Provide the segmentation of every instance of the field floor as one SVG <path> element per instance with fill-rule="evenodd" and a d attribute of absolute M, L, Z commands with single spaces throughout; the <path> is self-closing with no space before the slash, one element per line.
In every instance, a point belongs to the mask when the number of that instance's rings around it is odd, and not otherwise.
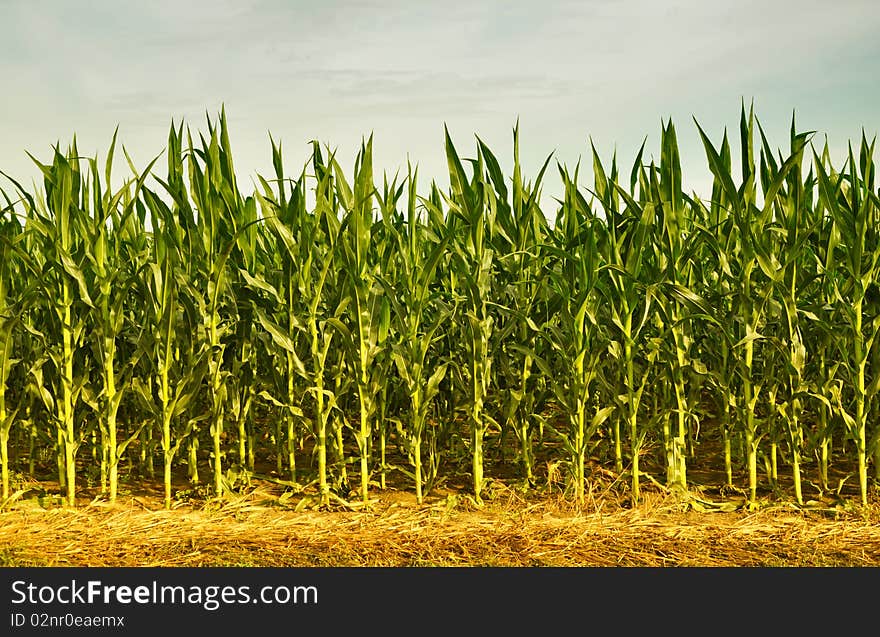
<path fill-rule="evenodd" d="M 607 485 L 595 485 L 585 505 L 578 509 L 563 495 L 546 490 L 526 496 L 518 488 L 498 481 L 491 483 L 484 506 L 477 507 L 463 489 L 437 488 L 421 507 L 407 490 L 376 490 L 369 507 L 334 504 L 330 510 L 316 510 L 311 500 L 269 480 L 252 480 L 250 485 L 223 499 L 178 498 L 170 511 L 163 510 L 159 490 L 123 493 L 114 506 L 99 499 L 83 499 L 76 509 L 61 507 L 56 496 L 23 494 L 0 514 L 0 566 L 797 566 L 880 566 L 880 504 L 863 509 L 843 500 L 813 501 L 801 509 L 780 501 L 768 501 L 755 512 L 746 511 L 741 494 L 729 493 L 724 499 L 696 492 L 687 501 L 650 484 L 639 504 L 634 506 Z"/>

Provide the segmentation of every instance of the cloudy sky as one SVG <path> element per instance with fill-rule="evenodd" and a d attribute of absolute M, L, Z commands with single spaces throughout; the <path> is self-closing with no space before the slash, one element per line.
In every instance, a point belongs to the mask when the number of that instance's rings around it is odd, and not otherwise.
<path fill-rule="evenodd" d="M 697 0 L 447 0 L 441 3 L 410 0 L 297 0 L 129 1 L 0 0 L 0 22 L 4 45 L 0 63 L 0 169 L 29 182 L 37 175 L 24 150 L 48 159 L 53 142 L 67 143 L 76 132 L 81 153 L 104 155 L 115 127 L 133 158 L 142 165 L 163 149 L 170 121 L 184 118 L 193 129 L 204 129 L 205 115 L 226 106 L 238 174 L 248 188 L 254 174 L 271 174 L 268 132 L 282 141 L 288 169 L 296 172 L 309 156 L 308 140 L 317 139 L 337 148 L 344 166 L 351 166 L 362 136 L 373 132 L 377 170 L 395 171 L 409 159 L 419 164 L 421 177 L 447 184 L 442 127 L 447 124 L 461 153 L 470 157 L 476 132 L 509 167 L 512 153 L 511 129 L 519 117 L 524 168 L 532 176 L 549 153 L 568 166 L 589 155 L 590 138 L 604 158 L 615 150 L 628 168 L 643 137 L 648 136 L 647 156 L 658 154 L 661 120 L 672 116 L 681 142 L 686 186 L 702 192 L 711 181 L 692 117 L 718 142 L 725 126 L 735 132 L 741 100 L 753 103 L 773 145 L 785 146 L 792 110 L 796 109 L 799 128 L 827 134 L 837 156 L 864 127 L 870 137 L 880 129 L 880 83 L 876 80 L 880 58 L 880 14 L 874 0 L 813 1 Z M 558 192 L 554 171 L 544 192 Z"/>

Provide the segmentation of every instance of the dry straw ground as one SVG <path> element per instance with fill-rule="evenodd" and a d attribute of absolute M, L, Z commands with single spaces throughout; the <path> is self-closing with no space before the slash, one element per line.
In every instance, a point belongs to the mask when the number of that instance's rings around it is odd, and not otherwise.
<path fill-rule="evenodd" d="M 607 496 L 578 511 L 561 498 L 525 499 L 513 489 L 500 487 L 491 502 L 478 509 L 465 497 L 449 492 L 418 508 L 407 493 L 386 491 L 365 510 L 297 510 L 297 498 L 280 498 L 270 485 L 259 485 L 224 501 L 182 501 L 171 511 L 163 511 L 161 499 L 147 495 L 130 497 L 112 507 L 97 500 L 72 509 L 39 505 L 37 500 L 20 500 L 0 515 L 0 565 L 95 566 L 625 566 L 880 566 L 880 507 L 861 509 L 841 505 L 802 510 L 779 504 L 756 511 L 698 511 L 668 494 L 652 492 L 635 508 Z"/>

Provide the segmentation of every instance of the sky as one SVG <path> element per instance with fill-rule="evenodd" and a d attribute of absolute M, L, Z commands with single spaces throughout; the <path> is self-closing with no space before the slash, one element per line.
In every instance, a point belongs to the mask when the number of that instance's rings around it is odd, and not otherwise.
<path fill-rule="evenodd" d="M 225 104 L 240 187 L 251 192 L 256 175 L 272 175 L 269 133 L 282 143 L 287 173 L 298 173 L 308 158 L 313 138 L 337 150 L 342 166 L 350 170 L 363 137 L 374 133 L 374 172 L 405 170 L 407 161 L 418 164 L 421 183 L 448 184 L 442 129 L 446 124 L 461 156 L 474 157 L 476 135 L 486 142 L 509 172 L 512 162 L 512 128 L 520 121 L 521 157 L 526 178 L 533 178 L 548 155 L 571 168 L 583 157 L 582 175 L 590 176 L 591 142 L 606 162 L 615 151 L 626 175 L 643 140 L 647 137 L 645 159 L 659 158 L 661 122 L 672 117 L 679 138 L 685 189 L 706 194 L 711 178 L 693 117 L 718 144 L 726 126 L 735 141 L 741 102 L 752 103 L 773 147 L 786 147 L 793 110 L 800 130 L 816 130 L 820 147 L 827 134 L 833 157 L 843 159 L 847 142 L 880 130 L 880 14 L 874 1 L 636 0 L 447 0 L 441 3 L 410 0 L 329 0 L 307 2 L 274 0 L 177 0 L 129 1 L 0 0 L 0 24 L 4 45 L 0 63 L 0 169 L 29 185 L 39 172 L 24 151 L 48 162 L 53 143 L 69 144 L 75 132 L 81 154 L 105 156 L 114 129 L 139 168 L 163 151 L 171 121 L 185 121 L 194 131 L 205 130 L 206 114 L 216 116 Z M 555 169 L 545 180 L 544 203 L 561 191 Z M 126 164 L 120 160 L 115 174 L 126 175 Z"/>

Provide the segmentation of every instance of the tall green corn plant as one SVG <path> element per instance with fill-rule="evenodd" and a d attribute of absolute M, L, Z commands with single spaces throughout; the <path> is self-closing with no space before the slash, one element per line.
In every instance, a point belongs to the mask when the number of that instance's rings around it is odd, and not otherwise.
<path fill-rule="evenodd" d="M 209 356 L 209 393 L 211 401 L 211 423 L 213 483 L 215 495 L 224 494 L 223 454 L 222 444 L 228 393 L 227 380 L 230 370 L 224 368 L 225 353 L 231 333 L 232 326 L 227 318 L 232 312 L 228 305 L 234 304 L 227 261 L 240 236 L 256 218 L 254 198 L 243 198 L 237 187 L 224 109 L 216 126 L 208 121 L 208 139 L 200 135 L 201 148 L 194 148 L 191 134 L 188 138 L 188 165 L 191 198 L 197 210 L 195 233 L 198 239 L 196 264 L 200 266 L 199 281 L 201 295 L 202 331 Z"/>
<path fill-rule="evenodd" d="M 255 316 L 274 347 L 273 359 L 277 356 L 282 359 L 281 373 L 272 373 L 272 382 L 265 383 L 260 395 L 282 410 L 284 428 L 286 432 L 288 466 L 291 480 L 297 481 L 296 448 L 296 419 L 304 417 L 301 407 L 302 396 L 296 383 L 299 377 L 308 378 L 305 366 L 297 352 L 297 335 L 302 333 L 304 326 L 300 319 L 310 304 L 313 255 L 321 244 L 309 245 L 316 239 L 311 221 L 306 212 L 305 195 L 306 176 L 305 169 L 293 184 L 289 196 L 284 173 L 281 147 L 271 139 L 277 196 L 266 179 L 260 178 L 265 193 L 256 195 L 267 223 L 268 235 L 274 238 L 274 255 L 278 262 L 271 267 L 277 268 L 276 277 L 267 276 L 256 279 L 248 275 L 248 284 L 256 291 L 262 290 L 264 302 L 254 304 Z M 326 482 L 326 474 L 321 472 L 323 486 Z M 315 293 L 320 298 L 320 289 Z"/>
<path fill-rule="evenodd" d="M 203 339 L 199 334 L 204 302 L 195 288 L 201 261 L 196 213 L 188 196 L 184 149 L 184 121 L 176 129 L 172 120 L 168 138 L 166 180 L 153 175 L 171 199 L 170 207 L 155 193 L 146 189 L 143 193 L 144 209 L 125 228 L 132 243 L 139 243 L 140 238 L 150 236 L 150 242 L 142 248 L 148 253 L 144 276 L 138 278 L 142 285 L 141 297 L 148 300 L 141 315 L 144 328 L 139 346 L 148 365 L 143 371 L 146 383 L 136 376 L 134 384 L 147 412 L 161 431 L 166 507 L 170 504 L 170 481 L 173 462 L 182 444 L 188 443 L 188 475 L 193 484 L 198 484 L 198 424 L 205 419 L 204 413 L 195 415 L 177 408 L 197 402 L 199 389 L 205 377 L 206 354 Z M 149 231 L 145 225 L 147 210 L 151 217 L 152 227 Z M 185 426 L 178 430 L 185 416 Z M 154 391 L 158 391 L 158 402 L 154 396 Z"/>
<path fill-rule="evenodd" d="M 742 394 L 738 403 L 744 433 L 750 489 L 749 504 L 756 505 L 758 428 L 755 411 L 761 387 L 761 381 L 755 382 L 754 361 L 755 341 L 762 338 L 760 331 L 766 301 L 773 288 L 765 283 L 761 288 L 753 278 L 753 274 L 759 263 L 756 244 L 764 231 L 766 220 L 753 214 L 755 206 L 755 175 L 753 145 L 753 117 L 751 112 L 747 121 L 743 107 L 741 121 L 742 185 L 739 190 L 734 186 L 729 155 L 719 154 L 695 119 L 695 121 L 706 151 L 710 168 L 716 180 L 712 195 L 720 197 L 719 208 L 724 208 L 732 223 L 726 225 L 734 239 L 727 242 L 725 251 L 720 245 L 716 247 L 720 260 L 728 265 L 725 272 L 729 271 L 733 310 L 738 316 L 731 322 L 721 323 L 723 337 L 731 344 L 742 385 Z"/>
<path fill-rule="evenodd" d="M 41 271 L 33 273 L 41 283 L 51 323 L 38 332 L 47 345 L 46 352 L 54 367 L 53 392 L 40 391 L 48 409 L 53 410 L 59 449 L 59 480 L 66 490 L 66 504 L 75 507 L 76 485 L 76 455 L 81 439 L 76 427 L 75 411 L 88 370 L 75 368 L 75 355 L 83 343 L 87 315 L 94 307 L 83 272 L 83 237 L 89 220 L 83 197 L 83 178 L 80 171 L 75 139 L 66 157 L 56 146 L 52 165 L 44 165 L 31 156 L 44 176 L 44 199 L 29 199 L 26 228 L 36 235 L 38 248 L 45 259 Z"/>
<path fill-rule="evenodd" d="M 695 256 L 699 253 L 699 235 L 691 227 L 694 215 L 687 203 L 682 190 L 681 171 L 678 146 L 674 127 L 671 120 L 662 128 L 661 143 L 661 158 L 658 170 L 650 170 L 650 197 L 659 220 L 657 237 L 659 245 L 659 264 L 662 271 L 662 292 L 665 300 L 660 306 L 674 351 L 667 362 L 674 392 L 676 425 L 674 432 L 667 431 L 664 440 L 666 449 L 667 485 L 687 491 L 687 446 L 688 424 L 696 407 L 689 399 L 695 394 L 687 390 L 688 375 L 693 363 L 691 349 L 694 343 L 692 310 L 702 305 L 701 300 L 693 293 Z M 702 313 L 705 317 L 705 306 Z"/>
<path fill-rule="evenodd" d="M 603 221 L 595 216 L 577 186 L 578 170 L 572 177 L 564 167 L 558 166 L 565 190 L 564 197 L 557 219 L 557 230 L 554 234 L 555 245 L 544 245 L 539 248 L 547 256 L 545 284 L 549 287 L 547 321 L 536 326 L 540 339 L 546 343 L 544 355 L 520 347 L 543 373 L 559 405 L 563 409 L 568 425 L 566 430 L 547 424 L 561 441 L 570 458 L 576 502 L 581 506 L 585 498 L 585 465 L 595 434 L 615 408 L 611 406 L 594 409 L 595 400 L 593 385 L 608 340 L 599 323 L 601 294 L 598 289 L 604 265 L 599 249 L 606 229 Z"/>
<path fill-rule="evenodd" d="M 425 472 L 423 465 L 423 443 L 428 415 L 448 367 L 448 363 L 432 364 L 429 354 L 436 339 L 435 334 L 448 322 L 453 311 L 439 300 L 434 285 L 439 264 L 450 236 L 437 237 L 418 217 L 416 191 L 417 171 L 410 170 L 407 181 L 408 189 L 407 217 L 405 227 L 396 235 L 398 263 L 396 280 L 379 279 L 387 296 L 391 300 L 392 318 L 397 337 L 392 345 L 391 355 L 409 400 L 408 413 L 398 429 L 412 467 L 417 501 L 421 505 L 424 496 Z M 428 472 L 429 484 L 436 468 L 431 466 Z"/>
<path fill-rule="evenodd" d="M 237 241 L 230 257 L 230 268 L 234 273 L 232 283 L 232 296 L 235 301 L 235 329 L 232 338 L 231 367 L 234 390 L 232 394 L 233 410 L 237 428 L 237 456 L 239 471 L 243 473 L 253 469 L 253 446 L 255 439 L 251 415 L 258 389 L 257 368 L 257 349 L 255 325 L 256 297 L 261 293 L 261 286 L 267 282 L 268 275 L 266 259 L 262 258 L 266 253 L 264 225 L 257 223 L 257 206 L 251 197 L 244 207 L 240 226 L 236 233 Z M 294 482 L 296 462 L 292 443 L 289 450 Z M 297 436 L 291 436 L 294 444 Z"/>
<path fill-rule="evenodd" d="M 616 153 L 613 155 L 610 178 L 606 174 L 594 148 L 593 150 L 594 189 L 591 193 L 594 201 L 599 197 L 605 198 L 600 207 L 603 215 L 593 214 L 604 222 L 605 231 L 601 236 L 603 240 L 598 245 L 604 263 L 609 267 L 608 253 L 611 248 L 611 244 L 624 218 L 620 209 L 620 198 L 612 185 L 617 182 L 618 172 Z M 625 416 L 622 408 L 614 411 L 611 430 L 615 466 L 615 470 L 620 474 L 624 471 L 621 423 Z M 614 378 L 606 379 L 599 377 L 614 400 L 619 403 L 624 391 L 620 373 Z M 614 358 L 619 358 L 620 349 L 612 342 L 609 346 L 609 354 Z M 607 311 L 599 320 L 604 324 L 609 323 L 609 315 Z M 607 274 L 600 281 L 600 285 L 610 285 Z M 596 289 L 600 294 L 607 295 L 609 290 Z M 591 209 L 591 204 L 584 202 L 584 209 Z M 569 214 L 569 221 L 565 226 L 577 218 Z M 640 165 L 641 151 L 636 162 Z M 570 235 L 570 230 L 565 231 Z"/>
<path fill-rule="evenodd" d="M 302 399 L 295 395 L 295 374 L 304 376 L 308 383 L 307 391 L 313 399 L 313 413 L 310 420 L 315 442 L 320 502 L 324 506 L 330 501 L 330 483 L 328 479 L 328 437 L 336 433 L 329 430 L 332 412 L 336 405 L 336 395 L 326 386 L 329 355 L 334 335 L 345 328 L 338 319 L 342 308 L 328 308 L 326 301 L 331 295 L 324 289 L 332 279 L 332 270 L 335 264 L 340 221 L 335 216 L 335 199 L 332 172 L 324 162 L 319 146 L 315 142 L 311 161 L 314 168 L 316 181 L 314 214 L 308 214 L 305 205 L 305 172 L 300 178 L 288 200 L 283 185 L 279 185 L 278 197 L 274 196 L 267 182 L 263 184 L 265 193 L 258 196 L 268 228 L 277 239 L 283 264 L 283 276 L 278 285 L 278 293 L 283 301 L 284 328 L 271 321 L 264 311 L 256 314 L 262 326 L 284 352 L 286 364 L 286 394 L 279 401 L 291 414 Z M 296 336 L 300 331 L 304 331 L 310 360 L 307 366 L 297 353 Z M 280 147 L 275 155 L 275 169 L 280 184 L 284 184 Z"/>
<path fill-rule="evenodd" d="M 525 483 L 532 484 L 534 480 L 534 464 L 533 435 L 539 398 L 534 375 L 534 359 L 528 349 L 535 349 L 537 333 L 528 323 L 544 301 L 544 260 L 546 256 L 539 248 L 550 234 L 549 225 L 539 206 L 542 179 L 552 156 L 548 156 L 533 185 L 523 183 L 520 158 L 519 123 L 513 130 L 514 144 L 512 190 L 508 191 L 499 163 L 487 145 L 478 139 L 480 151 L 496 196 L 488 200 L 494 207 L 495 228 L 493 248 L 498 256 L 497 296 L 507 311 L 500 314 L 501 323 L 496 330 L 496 348 L 500 356 L 497 366 L 502 432 L 514 431 L 519 443 L 519 457 Z M 504 346 L 512 336 L 525 351 Z"/>
<path fill-rule="evenodd" d="M 806 362 L 813 368 L 807 371 L 812 401 L 817 412 L 817 421 L 806 432 L 817 461 L 817 476 L 820 489 L 825 490 L 829 488 L 829 470 L 832 456 L 834 437 L 837 432 L 837 396 L 840 390 L 840 380 L 838 372 L 842 364 L 836 350 L 836 343 L 847 328 L 840 323 L 844 320 L 836 310 L 835 283 L 837 272 L 834 262 L 838 255 L 827 247 L 839 244 L 839 237 L 831 237 L 839 232 L 825 204 L 817 178 L 810 179 L 809 198 L 813 198 L 814 232 L 809 235 L 807 252 L 813 259 L 811 270 L 815 275 L 814 294 L 802 315 L 810 320 L 802 322 L 804 330 L 804 342 L 813 344 L 811 355 Z M 824 166 L 832 166 L 827 139 L 821 156 Z M 816 169 L 814 165 L 811 169 L 811 176 Z"/>
<path fill-rule="evenodd" d="M 316 179 L 313 234 L 305 241 L 318 246 L 316 239 L 321 239 L 320 251 L 315 253 L 313 277 L 308 280 L 300 277 L 300 290 L 309 300 L 307 327 L 312 363 L 309 391 L 315 402 L 315 419 L 312 426 L 322 435 L 324 463 L 326 473 L 328 442 L 333 459 L 332 474 L 335 487 L 341 491 L 347 490 L 348 481 L 343 431 L 345 416 L 341 403 L 352 380 L 346 363 L 352 359 L 351 349 L 352 335 L 344 321 L 349 299 L 344 284 L 345 275 L 339 266 L 343 227 L 340 222 L 340 207 L 334 169 L 335 153 L 330 153 L 325 164 L 319 145 L 314 143 L 312 162 Z M 322 502 L 326 504 L 328 495 L 326 480 L 321 493 Z M 340 346 L 332 342 L 335 335 Z M 307 292 L 304 285 L 311 286 Z"/>
<path fill-rule="evenodd" d="M 704 357 L 707 364 L 708 387 L 713 389 L 720 425 L 727 487 L 733 487 L 733 460 L 734 442 L 739 439 L 734 411 L 737 405 L 737 364 L 730 333 L 736 321 L 734 302 L 735 277 L 731 263 L 726 256 L 736 254 L 737 238 L 733 216 L 726 202 L 727 198 L 720 179 L 715 176 L 708 206 L 699 198 L 694 199 L 694 212 L 703 222 L 695 224 L 695 230 L 703 235 L 700 265 L 703 275 L 698 277 L 698 292 L 713 309 L 711 316 L 715 319 L 706 323 L 702 334 Z M 730 146 L 726 130 L 718 154 L 718 162 L 729 171 L 731 164 Z"/>
<path fill-rule="evenodd" d="M 872 203 L 871 214 L 869 215 L 871 227 L 876 229 L 880 214 L 880 187 L 875 188 L 876 167 L 874 163 L 874 150 L 876 137 L 868 144 L 863 130 L 859 156 L 859 165 L 866 198 Z M 872 352 L 871 367 L 873 379 L 869 387 L 868 394 L 872 397 L 871 418 L 875 424 L 871 439 L 870 445 L 873 449 L 874 472 L 876 480 L 880 480 L 880 424 L 876 424 L 880 415 L 880 401 L 873 399 L 880 390 L 880 342 L 875 338 Z M 872 326 L 880 312 L 880 283 L 875 279 L 874 283 L 868 289 L 868 306 L 872 319 Z M 876 234 L 872 234 L 870 238 L 876 240 Z"/>
<path fill-rule="evenodd" d="M 371 137 L 361 148 L 356 163 L 352 190 L 337 162 L 333 161 L 336 190 L 343 212 L 342 232 L 339 252 L 344 276 L 346 296 L 352 315 L 350 337 L 352 369 L 356 376 L 359 410 L 359 423 L 355 433 L 360 459 L 360 494 L 364 502 L 369 501 L 370 455 L 373 419 L 376 405 L 375 398 L 386 379 L 380 377 L 383 366 L 374 364 L 384 345 L 390 323 L 390 305 L 377 278 L 381 273 L 382 264 L 375 258 L 378 252 L 374 243 L 373 199 L 376 194 L 373 181 Z"/>
<path fill-rule="evenodd" d="M 408 180 L 403 180 L 398 184 L 398 173 L 389 183 L 388 174 L 384 174 L 382 193 L 377 193 L 376 197 L 381 217 L 381 226 L 375 236 L 375 249 L 378 253 L 376 257 L 380 265 L 380 273 L 377 277 L 378 283 L 387 290 L 386 281 L 399 281 L 399 238 L 404 231 L 407 216 L 398 209 Z M 384 344 L 374 362 L 377 369 L 373 379 L 390 379 L 378 386 L 375 398 L 376 423 L 378 427 L 379 465 L 379 485 L 381 490 L 385 490 L 387 485 L 388 463 L 389 426 L 392 422 L 391 411 L 402 402 L 401 387 L 392 385 L 394 361 L 392 357 L 393 341 L 391 337 L 393 329 L 393 317 L 389 316 L 384 335 Z M 387 306 L 392 315 L 393 311 L 389 300 Z M 408 176 L 412 175 L 412 168 L 408 165 Z M 414 188 L 411 192 L 413 197 L 417 197 Z M 429 472 L 429 477 L 433 477 L 433 472 Z"/>
<path fill-rule="evenodd" d="M 146 301 L 142 316 L 144 329 L 139 346 L 151 364 L 152 376 L 146 383 L 136 380 L 135 387 L 139 391 L 145 405 L 152 412 L 161 435 L 163 463 L 164 502 L 166 508 L 171 508 L 173 462 L 182 445 L 192 434 L 200 418 L 189 411 L 196 401 L 207 372 L 208 357 L 197 334 L 200 315 L 192 298 L 198 294 L 186 276 L 182 263 L 185 258 L 181 245 L 182 233 L 176 222 L 174 212 L 153 192 L 144 187 L 142 196 L 150 212 L 153 226 L 150 257 L 147 262 L 141 295 Z M 182 429 L 174 426 L 181 418 L 186 423 Z M 169 152 L 174 152 L 176 144 L 169 145 Z M 154 398 L 153 386 L 158 393 L 158 400 Z"/>
<path fill-rule="evenodd" d="M 303 397 L 298 393 L 297 380 L 299 376 L 308 376 L 305 366 L 297 353 L 297 335 L 303 326 L 297 317 L 300 308 L 296 297 L 298 273 L 293 270 L 288 254 L 298 255 L 298 242 L 293 235 L 274 214 L 278 208 L 278 204 L 270 192 L 258 197 L 270 230 L 274 234 L 284 236 L 278 245 L 284 255 L 282 259 L 282 276 L 275 282 L 261 281 L 259 287 L 268 292 L 260 303 L 255 304 L 254 313 L 262 329 L 272 342 L 270 352 L 273 362 L 279 355 L 283 362 L 280 374 L 272 373 L 272 382 L 263 382 L 265 388 L 260 392 L 260 396 L 282 410 L 282 424 L 287 443 L 286 447 L 288 470 L 291 481 L 297 481 L 296 444 L 296 419 L 304 415 L 300 406 Z M 272 314 L 283 319 L 283 324 L 270 318 Z M 323 457 L 320 445 L 316 445 L 318 453 Z M 280 469 L 282 461 L 280 455 L 277 461 Z M 274 313 L 268 310 L 274 306 Z"/>
<path fill-rule="evenodd" d="M 28 429 L 28 474 L 35 476 L 38 439 L 41 433 L 34 416 L 40 411 L 40 403 L 50 414 L 54 404 L 51 393 L 46 389 L 42 369 L 48 358 L 45 351 L 47 345 L 45 335 L 34 327 L 47 322 L 42 319 L 47 310 L 39 301 L 39 295 L 45 291 L 40 275 L 45 263 L 39 250 L 41 238 L 38 234 L 28 231 L 28 222 L 37 208 L 36 200 L 15 179 L 0 171 L 14 185 L 19 197 L 13 202 L 4 190 L 0 189 L 6 204 L 2 211 L 2 231 L 0 237 L 4 257 L 0 269 L 3 277 L 3 311 L 0 316 L 3 339 L 3 374 L 2 399 L 5 416 L 2 424 L 6 429 L 7 446 L 9 432 L 16 419 L 17 412 L 22 411 L 21 425 Z M 10 372 L 19 365 L 24 377 L 18 378 L 22 390 L 17 401 L 10 397 Z M 64 459 L 61 447 L 56 444 L 55 449 L 58 462 L 60 486 L 64 485 Z M 20 345 L 15 353 L 16 327 L 21 327 Z M 24 214 L 18 213 L 15 206 L 24 204 Z M 31 283 L 21 287 L 22 282 L 29 279 Z"/>
<path fill-rule="evenodd" d="M 784 269 L 773 249 L 772 238 L 773 205 L 790 171 L 798 162 L 797 152 L 785 160 L 764 191 L 764 205 L 759 209 L 756 194 L 757 173 L 754 152 L 754 114 L 752 109 L 747 115 L 743 105 L 740 120 L 742 183 L 739 189 L 734 185 L 729 157 L 717 151 L 695 119 L 715 181 L 713 192 L 720 197 L 720 207 L 726 208 L 728 240 L 724 245 L 717 244 L 713 247 L 729 280 L 733 309 L 732 321 L 720 322 L 722 334 L 735 358 L 742 391 L 738 405 L 747 457 L 747 470 L 749 478 L 749 507 L 757 506 L 757 465 L 758 447 L 766 431 L 759 431 L 760 421 L 755 411 L 761 391 L 771 379 L 761 376 L 755 366 L 756 344 L 764 339 L 763 328 L 776 286 L 783 279 Z"/>
<path fill-rule="evenodd" d="M 454 147 L 449 132 L 445 130 L 446 152 L 450 178 L 451 193 L 444 197 L 449 207 L 449 216 L 461 220 L 464 235 L 454 244 L 456 277 L 461 281 L 466 305 L 465 313 L 468 348 L 466 364 L 470 385 L 470 408 L 469 421 L 471 438 L 472 475 L 475 502 L 481 504 L 484 479 L 484 458 L 483 443 L 491 418 L 485 411 L 484 404 L 491 384 L 492 360 L 490 348 L 496 316 L 489 310 L 493 303 L 492 285 L 495 257 L 491 242 L 494 219 L 489 217 L 492 207 L 487 200 L 494 197 L 494 190 L 485 183 L 485 170 L 481 152 L 475 164 L 473 178 L 469 182 L 459 156 Z"/>
<path fill-rule="evenodd" d="M 869 387 L 866 376 L 869 353 L 880 329 L 880 313 L 868 313 L 868 293 L 877 283 L 880 260 L 880 242 L 876 228 L 880 203 L 873 189 L 874 172 L 873 155 L 874 142 L 869 145 L 863 135 L 860 153 L 860 162 L 856 161 L 850 144 L 847 164 L 839 175 L 834 176 L 814 151 L 814 159 L 823 206 L 830 212 L 834 225 L 827 250 L 829 254 L 828 262 L 834 269 L 833 285 L 838 307 L 844 318 L 847 330 L 845 340 L 840 341 L 839 347 L 846 360 L 844 367 L 852 389 L 854 406 L 851 413 L 840 404 L 840 413 L 846 424 L 849 436 L 854 440 L 857 454 L 861 502 L 866 506 L 868 489 L 867 466 L 867 415 L 877 390 L 876 383 Z"/>
<path fill-rule="evenodd" d="M 808 354 L 800 319 L 806 311 L 810 274 L 807 268 L 816 261 L 807 251 L 809 247 L 808 240 L 821 220 L 814 220 L 808 198 L 808 190 L 812 190 L 814 180 L 809 176 L 805 186 L 801 170 L 803 155 L 810 133 L 796 134 L 794 118 L 791 129 L 791 158 L 778 167 L 763 131 L 759 128 L 762 140 L 761 164 L 761 177 L 765 198 L 765 208 L 772 207 L 774 219 L 768 234 L 772 247 L 771 254 L 777 254 L 781 258 L 780 267 L 773 279 L 776 286 L 775 296 L 780 300 L 785 319 L 781 337 L 777 339 L 777 348 L 783 359 L 784 394 L 781 400 L 775 400 L 775 407 L 784 419 L 791 455 L 791 465 L 796 501 L 802 505 L 801 460 L 804 443 L 803 428 L 801 418 L 804 400 L 810 394 L 804 377 Z M 783 182 L 779 181 L 781 169 L 786 171 Z"/>
<path fill-rule="evenodd" d="M 650 260 L 650 246 L 655 218 L 654 203 L 639 204 L 617 182 L 615 160 L 608 178 L 594 147 L 593 149 L 595 195 L 604 212 L 607 226 L 607 241 L 603 242 L 606 284 L 600 286 L 615 334 L 610 343 L 609 353 L 620 362 L 623 391 L 618 398 L 629 436 L 631 459 L 631 488 L 634 501 L 640 498 L 640 453 L 647 432 L 640 429 L 638 414 L 650 367 L 657 355 L 656 348 L 650 349 L 644 339 L 653 301 L 655 277 Z M 621 454 L 619 438 L 615 443 L 617 460 Z M 620 195 L 627 205 L 622 212 L 619 207 Z"/>
<path fill-rule="evenodd" d="M 124 329 L 125 311 L 124 306 L 139 274 L 138 263 L 143 256 L 125 247 L 123 229 L 139 201 L 140 191 L 157 157 L 140 173 L 114 193 L 110 186 L 116 136 L 115 131 L 104 168 L 106 189 L 102 192 L 100 176 L 96 160 L 90 158 L 92 199 L 91 206 L 91 223 L 84 229 L 88 239 L 84 248 L 95 307 L 91 315 L 93 330 L 96 365 L 100 370 L 101 382 L 97 414 L 101 436 L 102 458 L 101 485 L 110 502 L 115 502 L 118 490 L 118 468 L 120 456 L 129 441 L 119 442 L 117 419 L 119 408 L 137 361 L 136 357 L 117 365 L 117 343 Z"/>
<path fill-rule="evenodd" d="M 17 253 L 22 235 L 21 225 L 17 218 L 14 204 L 1 189 L 0 191 L 6 202 L 0 213 L 0 472 L 2 472 L 2 492 L 0 492 L 0 501 L 5 502 L 10 496 L 9 438 L 11 429 L 19 410 L 18 406 L 9 410 L 8 399 L 10 373 L 17 362 L 13 348 L 15 339 L 15 331 L 23 309 L 19 301 L 27 297 L 19 295 L 24 292 L 20 285 L 20 275 L 21 267 Z"/>
<path fill-rule="evenodd" d="M 438 306 L 449 310 L 451 314 L 447 329 L 441 331 L 437 338 L 435 360 L 448 362 L 446 375 L 439 385 L 427 450 L 429 464 L 435 476 L 443 453 L 458 456 L 465 440 L 456 437 L 459 426 L 459 413 L 467 408 L 468 396 L 473 392 L 467 387 L 462 350 L 468 343 L 467 328 L 460 320 L 467 299 L 460 293 L 459 258 L 456 247 L 461 239 L 462 225 L 460 216 L 444 213 L 446 200 L 436 181 L 432 181 L 427 198 L 421 198 L 425 213 L 424 221 L 429 235 L 435 237 L 448 237 L 447 247 L 438 263 L 434 290 L 437 294 Z"/>

